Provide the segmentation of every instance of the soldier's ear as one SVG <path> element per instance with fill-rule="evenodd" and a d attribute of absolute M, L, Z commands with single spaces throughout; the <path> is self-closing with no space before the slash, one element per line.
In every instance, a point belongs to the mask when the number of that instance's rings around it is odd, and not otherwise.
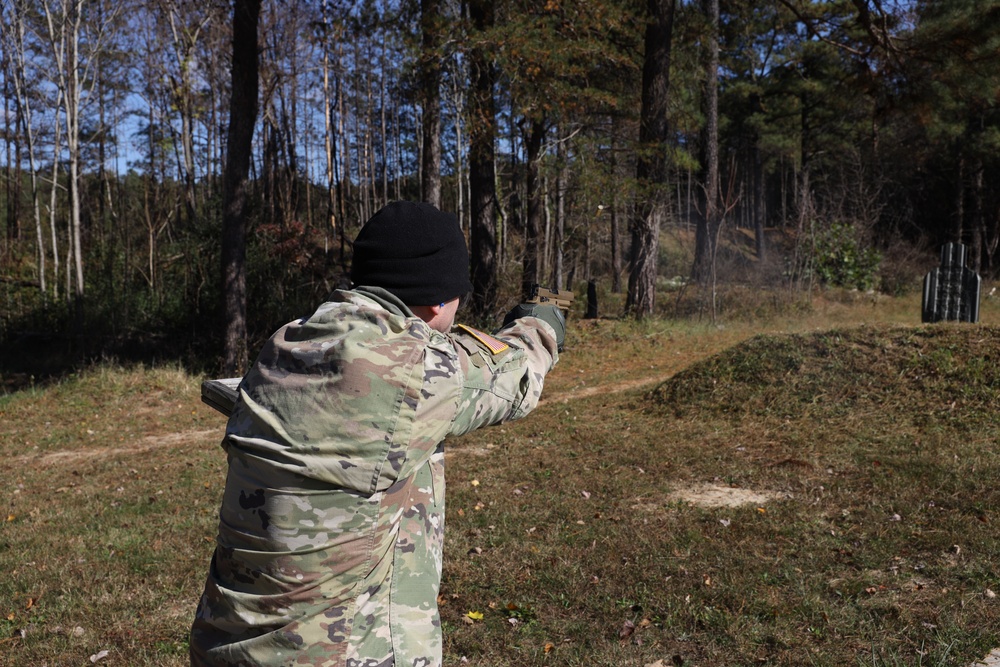
<path fill-rule="evenodd" d="M 441 306 L 437 305 L 426 306 L 428 305 L 415 306 L 411 305 L 409 308 L 413 314 L 426 322 L 428 322 L 434 318 L 441 310 Z"/>

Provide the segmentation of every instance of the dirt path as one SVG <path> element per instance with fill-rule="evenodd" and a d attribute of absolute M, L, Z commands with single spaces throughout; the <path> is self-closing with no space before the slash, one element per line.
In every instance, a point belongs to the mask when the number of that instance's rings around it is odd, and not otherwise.
<path fill-rule="evenodd" d="M 136 442 L 119 447 L 104 447 L 57 451 L 43 454 L 25 455 L 13 458 L 12 462 L 16 464 L 39 464 L 49 466 L 73 464 L 85 459 L 95 457 L 107 457 L 133 455 L 162 449 L 166 447 L 176 447 L 196 443 L 200 445 L 221 440 L 222 429 L 220 425 L 219 429 L 193 430 L 171 433 L 150 435 L 143 437 Z"/>
<path fill-rule="evenodd" d="M 611 384 L 593 386 L 554 392 L 549 395 L 543 393 L 540 402 L 563 402 L 590 397 L 601 394 L 613 394 L 646 387 L 651 388 L 670 378 L 674 373 L 669 374 L 643 378 Z"/>

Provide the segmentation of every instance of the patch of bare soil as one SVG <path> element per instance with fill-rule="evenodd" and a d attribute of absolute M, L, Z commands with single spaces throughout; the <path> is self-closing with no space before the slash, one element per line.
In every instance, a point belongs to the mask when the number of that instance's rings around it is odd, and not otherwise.
<path fill-rule="evenodd" d="M 713 508 L 727 507 L 731 508 L 747 505 L 762 505 L 781 497 L 779 493 L 773 492 L 761 492 L 743 488 L 734 488 L 711 484 L 702 484 L 683 488 L 677 489 L 670 495 L 670 500 L 686 502 L 700 507 Z"/>
<path fill-rule="evenodd" d="M 446 444 L 446 456 L 460 455 L 474 457 L 482 457 L 491 455 L 495 449 L 493 445 L 479 446 L 460 446 L 448 447 Z"/>
<path fill-rule="evenodd" d="M 1000 649 L 995 649 L 982 660 L 975 663 L 969 667 L 1000 667 Z"/>

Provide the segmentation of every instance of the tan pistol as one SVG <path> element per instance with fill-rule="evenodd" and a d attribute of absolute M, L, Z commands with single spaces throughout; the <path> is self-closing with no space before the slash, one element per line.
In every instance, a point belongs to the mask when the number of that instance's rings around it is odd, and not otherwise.
<path fill-rule="evenodd" d="M 574 297 L 573 292 L 566 290 L 553 290 L 534 284 L 531 290 L 530 297 L 525 303 L 533 303 L 554 305 L 563 310 L 569 310 L 572 304 Z"/>

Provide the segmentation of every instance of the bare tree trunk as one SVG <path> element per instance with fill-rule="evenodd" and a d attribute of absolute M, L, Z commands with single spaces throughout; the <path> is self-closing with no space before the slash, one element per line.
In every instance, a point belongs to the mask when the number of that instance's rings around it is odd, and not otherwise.
<path fill-rule="evenodd" d="M 344 111 L 345 107 L 343 89 L 343 79 L 341 70 L 337 70 L 335 78 L 335 85 L 338 113 L 337 124 L 338 128 L 337 135 L 340 139 L 341 151 L 343 162 L 342 172 L 337 180 L 338 186 L 338 201 L 340 208 L 340 218 L 342 227 L 341 240 L 341 263 L 346 262 L 345 244 L 346 236 L 343 230 L 346 229 L 347 219 L 347 203 L 351 196 L 351 169 L 350 146 L 346 133 L 346 128 Z M 343 61 L 343 48 L 341 44 L 338 61 Z M 336 152 L 336 141 L 334 148 Z"/>
<path fill-rule="evenodd" d="M 751 139 L 752 169 L 751 185 L 752 189 L 752 218 L 755 235 L 756 253 L 759 265 L 763 265 L 767 260 L 767 252 L 765 232 L 766 222 L 765 193 L 765 178 L 764 167 L 760 147 L 760 130 L 754 129 Z M 751 98 L 752 113 L 757 114 L 762 113 L 762 107 L 759 95 L 752 93 Z"/>
<path fill-rule="evenodd" d="M 370 134 L 367 128 L 370 126 L 370 118 L 367 112 L 370 108 L 370 82 L 366 81 L 364 99 L 369 104 L 362 110 L 362 95 L 356 91 L 355 98 L 355 112 L 354 116 L 355 124 L 356 161 L 358 172 L 358 195 L 360 216 L 361 220 L 367 220 L 370 216 L 368 205 L 369 198 L 368 153 Z M 361 124 L 363 118 L 365 122 L 364 131 Z M 357 79 L 360 80 L 360 74 L 356 74 Z M 355 87 L 359 90 L 360 86 Z"/>
<path fill-rule="evenodd" d="M 648 0 L 648 14 L 650 19 L 644 37 L 645 58 L 643 67 L 639 141 L 641 150 L 636 169 L 637 180 L 644 191 L 643 204 L 637 207 L 631 226 L 631 269 L 625 310 L 634 317 L 648 316 L 654 311 L 659 231 L 667 210 L 667 170 L 665 145 L 668 137 L 667 114 L 669 91 L 669 72 L 676 0 Z"/>
<path fill-rule="evenodd" d="M 525 238 L 522 279 L 522 298 L 526 300 L 530 295 L 532 286 L 539 283 L 539 240 L 542 212 L 542 192 L 539 175 L 540 169 L 541 151 L 546 129 L 543 121 L 532 121 L 527 139 L 527 164 L 525 185 L 528 208 L 525 227 Z"/>
<path fill-rule="evenodd" d="M 74 4 L 70 15 L 71 27 L 68 42 L 66 111 L 67 127 L 67 147 L 69 151 L 71 232 L 73 237 L 73 259 L 75 274 L 74 292 L 78 333 L 82 333 L 82 312 L 84 292 L 83 260 L 82 255 L 81 207 L 80 192 L 81 187 L 80 172 L 81 150 L 80 142 L 81 88 L 79 65 L 79 42 L 82 19 L 80 4 Z"/>
<path fill-rule="evenodd" d="M 226 320 L 224 368 L 228 375 L 242 374 L 247 369 L 246 284 L 245 268 L 247 213 L 247 181 L 249 172 L 253 133 L 258 111 L 258 53 L 257 30 L 262 0 L 235 0 L 233 18 L 232 92 L 224 185 L 222 255 L 224 310 Z"/>
<path fill-rule="evenodd" d="M 553 241 L 554 251 L 554 257 L 552 277 L 553 288 L 561 291 L 564 287 L 564 253 L 566 213 L 565 209 L 566 193 L 569 173 L 568 161 L 562 159 L 557 179 L 556 194 L 557 199 L 555 232 Z M 560 157 L 565 158 L 561 154 L 564 149 L 561 141 L 559 147 Z"/>
<path fill-rule="evenodd" d="M 612 270 L 612 293 L 617 294 L 621 294 L 621 286 L 622 262 L 620 221 L 619 217 L 617 195 L 613 193 L 610 209 L 611 260 Z"/>
<path fill-rule="evenodd" d="M 388 203 L 389 197 L 389 185 L 388 181 L 389 165 L 389 140 L 388 136 L 389 130 L 387 119 L 387 72 L 389 65 L 387 55 L 387 50 L 384 46 L 380 49 L 382 74 L 380 78 L 380 118 L 381 172 L 382 190 L 377 209 Z"/>
<path fill-rule="evenodd" d="M 8 247 L 12 249 L 20 235 L 20 213 L 19 209 L 20 199 L 20 143 L 13 140 L 17 131 L 15 127 L 21 123 L 16 102 L 13 114 L 7 106 L 15 101 L 9 91 L 10 83 L 7 76 L 4 72 L 4 105 L 2 110 L 5 117 L 4 135 L 6 139 L 6 177 L 5 181 L 6 227 L 6 239 Z M 7 253 L 0 253 L 1 258 Z"/>
<path fill-rule="evenodd" d="M 63 100 L 66 120 L 67 144 L 69 155 L 70 227 L 74 284 L 73 289 L 77 334 L 82 334 L 84 294 L 83 254 L 81 220 L 81 167 L 82 151 L 80 143 L 81 120 L 84 100 L 92 97 L 88 92 L 85 96 L 84 85 L 93 87 L 97 78 L 95 69 L 100 62 L 101 43 L 114 16 L 97 15 L 97 20 L 85 20 L 83 13 L 84 0 L 61 0 L 58 26 L 48 0 L 41 3 L 48 32 L 49 42 L 58 72 L 58 88 Z M 81 57 L 81 39 L 90 53 L 88 58 Z"/>
<path fill-rule="evenodd" d="M 70 219 L 68 239 L 69 255 L 66 262 L 73 263 L 74 271 L 67 270 L 67 299 L 72 291 L 79 307 L 82 294 L 82 256 L 79 250 L 80 237 L 79 222 L 79 189 L 76 182 L 79 166 L 79 94 L 77 64 L 79 37 L 79 0 L 62 0 L 58 26 L 48 3 L 43 3 L 49 40 L 57 70 L 59 92 L 63 102 L 67 127 L 67 146 L 69 151 L 70 180 L 69 184 L 70 200 Z M 76 286 L 72 284 L 76 276 Z"/>
<path fill-rule="evenodd" d="M 423 109 L 421 171 L 421 192 L 424 200 L 440 209 L 441 203 L 441 118 L 440 113 L 441 101 L 440 97 L 441 65 L 442 56 L 440 52 L 442 25 L 439 0 L 421 0 L 421 29 L 420 84 Z"/>
<path fill-rule="evenodd" d="M 324 232 L 333 235 L 332 241 L 335 243 L 339 234 L 336 211 L 335 192 L 336 183 L 335 178 L 335 140 L 332 117 L 334 106 L 331 97 L 329 43 L 329 39 L 331 28 L 329 22 L 329 0 L 322 0 L 322 21 L 324 36 L 321 47 L 323 51 L 323 67 L 324 117 L 327 185 L 326 200 L 326 207 L 327 225 Z"/>
<path fill-rule="evenodd" d="M 704 194 L 703 215 L 699 218 L 696 233 L 696 245 L 695 260 L 692 270 L 692 278 L 701 282 L 708 280 L 713 273 L 716 254 L 714 239 L 717 239 L 717 230 L 721 223 L 719 205 L 718 86 L 719 52 L 718 34 L 719 18 L 719 0 L 705 0 L 705 9 L 709 23 L 709 35 L 707 41 L 708 56 L 706 64 L 706 77 L 704 107 L 706 123 L 703 134 Z"/>
<path fill-rule="evenodd" d="M 471 279 L 473 287 L 471 306 L 474 314 L 481 320 L 494 317 L 497 306 L 497 290 L 498 258 L 496 216 L 498 210 L 496 182 L 495 149 L 496 120 L 495 101 L 493 89 L 496 75 L 495 67 L 488 49 L 478 47 L 470 56 L 471 88 L 468 96 L 470 212 Z M 491 0 L 470 0 L 469 13 L 476 30 L 481 33 L 493 28 L 495 8 Z"/>
<path fill-rule="evenodd" d="M 178 20 L 176 7 L 171 6 L 167 9 L 173 40 L 174 52 L 179 74 L 173 85 L 175 103 L 181 116 L 181 140 L 183 175 L 185 194 L 184 206 L 186 222 L 190 226 L 195 222 L 196 200 L 196 182 L 193 132 L 194 118 L 193 97 L 195 93 L 191 78 L 193 54 L 201 30 L 207 22 L 208 18 L 191 33 L 181 30 Z"/>
<path fill-rule="evenodd" d="M 553 220 L 553 213 L 552 208 L 554 204 L 550 178 L 546 175 L 542 180 L 541 188 L 542 214 L 544 221 L 544 227 L 540 232 L 540 245 L 538 275 L 540 284 L 544 279 L 544 277 L 550 275 L 550 257 Z"/>
<path fill-rule="evenodd" d="M 154 187 L 155 166 L 153 163 L 155 158 L 153 132 L 149 132 L 150 170 L 144 180 L 144 190 L 143 209 L 147 234 L 147 273 L 146 278 L 150 293 L 155 299 L 157 286 L 156 269 L 156 242 L 157 238 L 155 221 L 151 203 L 151 192 Z M 150 127 L 152 127 L 153 119 L 152 107 L 150 110 Z"/>
<path fill-rule="evenodd" d="M 462 125 L 458 113 L 456 113 L 455 125 L 456 141 L 456 162 L 455 166 L 456 170 L 456 212 L 461 228 L 465 229 L 467 217 L 465 213 L 465 192 L 467 185 L 467 177 L 464 167 L 464 156 L 463 152 L 464 140 L 462 129 Z M 460 109 L 464 103 L 460 100 L 456 103 L 456 109 Z"/>
<path fill-rule="evenodd" d="M 51 244 L 53 260 L 53 278 L 52 289 L 53 299 L 59 299 L 59 279 L 61 266 L 59 252 L 57 222 L 57 201 L 59 166 L 59 159 L 53 159 L 52 166 L 49 212 L 49 222 L 51 237 Z M 61 137 L 61 128 L 59 120 L 59 114 L 55 114 L 53 136 L 53 155 L 58 155 L 60 151 Z M 57 93 L 56 109 L 59 105 L 59 94 Z"/>
<path fill-rule="evenodd" d="M 969 268 L 980 273 L 984 268 L 985 250 L 987 246 L 985 218 L 983 207 L 983 195 L 984 169 L 982 159 L 977 156 L 973 161 L 971 179 L 971 245 L 968 255 L 971 259 Z"/>
<path fill-rule="evenodd" d="M 15 90 L 14 100 L 28 154 L 32 206 L 36 235 L 39 287 L 44 299 L 47 297 L 46 254 L 40 208 L 40 197 L 38 181 L 38 169 L 35 148 L 35 130 L 33 124 L 31 100 L 27 93 L 24 9 L 22 3 L 17 3 L 9 10 L 9 18 L 4 19 L 0 12 L 0 34 L 3 40 L 3 51 L 7 57 L 10 65 L 10 77 L 5 77 L 5 87 L 12 82 Z M 8 225 L 16 224 L 16 214 L 13 219 L 8 216 Z M 8 157 L 8 167 L 12 166 Z"/>
<path fill-rule="evenodd" d="M 965 166 L 966 166 L 964 154 L 960 152 L 958 160 L 955 184 L 955 205 L 954 205 L 950 237 L 952 242 L 959 243 L 963 242 L 964 232 L 965 206 L 966 187 L 965 186 Z"/>

